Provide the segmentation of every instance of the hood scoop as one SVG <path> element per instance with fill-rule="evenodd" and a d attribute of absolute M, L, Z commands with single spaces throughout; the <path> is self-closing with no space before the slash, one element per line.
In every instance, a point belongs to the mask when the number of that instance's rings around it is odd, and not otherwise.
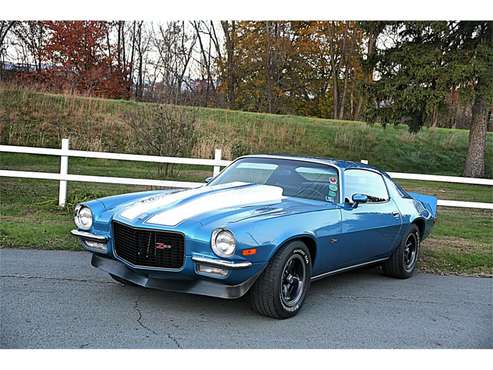
<path fill-rule="evenodd" d="M 121 216 L 127 219 L 132 220 L 141 217 L 145 217 L 145 214 L 152 212 L 157 209 L 177 204 L 182 201 L 200 194 L 228 188 L 233 188 L 246 185 L 246 183 L 238 182 L 232 183 L 213 186 L 208 186 L 187 190 L 173 192 L 160 195 L 154 195 L 140 200 L 128 206 L 125 210 L 121 212 Z"/>
<path fill-rule="evenodd" d="M 171 206 L 147 220 L 146 223 L 170 226 L 174 226 L 185 220 L 189 219 L 198 215 L 223 209 L 272 202 L 280 202 L 283 198 L 282 194 L 283 189 L 279 187 L 266 185 L 248 185 L 244 186 L 224 189 L 201 194 L 186 200 L 174 206 Z"/>

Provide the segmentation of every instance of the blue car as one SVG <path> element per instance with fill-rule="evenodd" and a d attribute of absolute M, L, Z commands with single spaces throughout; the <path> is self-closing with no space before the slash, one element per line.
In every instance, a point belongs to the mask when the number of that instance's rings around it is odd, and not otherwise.
<path fill-rule="evenodd" d="M 380 265 L 384 274 L 399 278 L 410 278 L 416 269 L 421 241 L 429 235 L 436 218 L 437 201 L 435 197 L 406 192 L 384 172 L 365 164 L 331 159 L 265 155 L 252 155 L 238 158 L 217 176 L 208 180 L 205 186 L 187 190 L 160 190 L 112 196 L 79 204 L 75 210 L 76 229 L 71 233 L 79 238 L 83 247 L 92 253 L 92 265 L 103 270 L 120 283 L 168 291 L 176 291 L 230 299 L 238 298 L 249 292 L 252 308 L 260 314 L 280 319 L 291 317 L 299 311 L 309 290 L 311 282 L 334 274 L 369 265 Z"/>

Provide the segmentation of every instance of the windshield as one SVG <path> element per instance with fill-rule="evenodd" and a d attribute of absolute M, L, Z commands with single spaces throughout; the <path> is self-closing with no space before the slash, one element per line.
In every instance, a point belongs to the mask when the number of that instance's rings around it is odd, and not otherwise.
<path fill-rule="evenodd" d="M 322 201 L 327 202 L 337 202 L 339 198 L 339 183 L 338 172 L 336 168 L 332 166 L 289 159 L 261 158 L 244 158 L 235 162 L 208 184 L 211 185 L 216 185 L 234 182 L 241 182 L 277 186 L 283 188 L 283 196 L 288 196 Z"/>

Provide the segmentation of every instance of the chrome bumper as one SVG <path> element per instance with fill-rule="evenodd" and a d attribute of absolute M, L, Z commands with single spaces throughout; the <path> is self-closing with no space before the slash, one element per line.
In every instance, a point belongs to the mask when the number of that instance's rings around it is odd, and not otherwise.
<path fill-rule="evenodd" d="M 86 249 L 92 252 L 103 253 L 103 254 L 107 253 L 107 242 L 108 238 L 103 236 L 97 235 L 87 232 L 74 229 L 71 232 L 72 235 L 79 237 L 81 245 Z"/>
<path fill-rule="evenodd" d="M 204 257 L 196 256 L 192 256 L 192 260 L 197 263 L 229 269 L 240 269 L 247 268 L 253 265 L 252 264 L 252 263 L 248 261 L 242 262 L 236 262 L 224 260 L 220 260 Z"/>
<path fill-rule="evenodd" d="M 71 230 L 71 234 L 80 238 L 85 239 L 101 242 L 105 242 L 107 241 L 107 237 L 97 235 L 87 232 L 74 229 L 75 230 Z"/>

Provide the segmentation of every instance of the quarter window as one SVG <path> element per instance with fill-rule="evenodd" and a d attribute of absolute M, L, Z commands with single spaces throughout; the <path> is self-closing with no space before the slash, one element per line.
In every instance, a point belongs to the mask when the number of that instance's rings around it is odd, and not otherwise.
<path fill-rule="evenodd" d="M 353 195 L 356 194 L 366 194 L 368 197 L 370 202 L 380 202 L 388 200 L 389 196 L 382 176 L 374 172 L 365 170 L 358 170 L 354 169 L 345 171 L 345 200 L 350 202 Z"/>

